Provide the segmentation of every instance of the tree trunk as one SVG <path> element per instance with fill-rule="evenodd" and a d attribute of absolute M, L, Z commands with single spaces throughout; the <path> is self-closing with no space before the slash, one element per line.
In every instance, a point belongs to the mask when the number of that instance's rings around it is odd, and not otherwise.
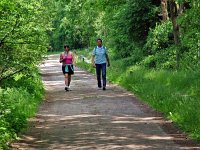
<path fill-rule="evenodd" d="M 179 52 L 180 44 L 180 40 L 179 25 L 177 24 L 177 20 L 178 12 L 177 5 L 175 1 L 176 0 L 169 0 L 170 12 L 171 19 L 173 24 L 173 32 L 175 45 L 177 46 L 176 53 L 176 57 L 177 69 L 179 68 L 180 58 L 180 50 Z"/>
<path fill-rule="evenodd" d="M 168 15 L 167 4 L 167 0 L 161 0 L 161 4 L 162 14 L 162 20 L 164 21 L 168 20 Z"/>

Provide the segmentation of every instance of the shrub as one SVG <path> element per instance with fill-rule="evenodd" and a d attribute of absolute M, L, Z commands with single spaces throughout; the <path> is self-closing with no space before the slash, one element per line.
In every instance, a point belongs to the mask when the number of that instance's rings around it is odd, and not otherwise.
<path fill-rule="evenodd" d="M 181 44 L 183 45 L 184 49 L 182 49 L 182 57 L 181 62 L 180 64 L 182 69 L 198 70 L 196 69 L 199 68 L 200 68 L 200 60 L 199 62 L 200 56 L 200 18 L 198 17 L 200 13 L 200 9 L 199 2 L 198 0 L 193 0 L 193 2 L 191 2 L 191 4 L 196 3 L 196 5 L 194 4 L 191 9 L 186 10 L 180 17 L 179 15 L 178 21 L 180 25 L 181 29 L 180 31 L 182 36 L 181 37 Z"/>
<path fill-rule="evenodd" d="M 19 74 L 15 76 L 12 80 L 4 82 L 4 89 L 0 88 L 0 149 L 4 147 L 5 148 L 8 142 L 11 140 L 16 138 L 18 133 L 24 128 L 26 127 L 27 123 L 27 119 L 32 116 L 33 116 L 36 111 L 38 105 L 42 99 L 44 94 L 44 90 L 42 82 L 38 72 L 38 70 L 33 70 L 32 77 L 27 77 L 27 76 L 22 74 L 22 75 Z M 10 87 L 7 86 L 10 85 Z"/>
<path fill-rule="evenodd" d="M 167 22 L 157 24 L 155 28 L 150 30 L 148 35 L 146 43 L 144 47 L 144 53 L 149 54 L 155 54 L 155 53 L 163 50 L 172 45 L 173 41 L 173 38 L 171 38 L 172 30 L 172 23 L 169 21 L 165 21 Z"/>

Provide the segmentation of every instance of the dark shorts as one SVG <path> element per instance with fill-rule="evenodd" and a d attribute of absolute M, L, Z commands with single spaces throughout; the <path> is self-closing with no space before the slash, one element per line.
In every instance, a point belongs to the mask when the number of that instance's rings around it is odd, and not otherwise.
<path fill-rule="evenodd" d="M 67 74 L 71 75 L 74 74 L 74 69 L 73 65 L 64 65 L 63 64 L 62 69 L 63 74 Z"/>

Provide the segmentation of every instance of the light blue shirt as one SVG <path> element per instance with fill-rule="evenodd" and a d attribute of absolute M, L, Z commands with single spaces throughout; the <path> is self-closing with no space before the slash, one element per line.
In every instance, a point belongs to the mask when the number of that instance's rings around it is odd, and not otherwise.
<path fill-rule="evenodd" d="M 106 63 L 106 57 L 107 51 L 106 47 L 102 46 L 103 47 L 98 47 L 98 46 L 94 48 L 93 52 L 93 56 L 95 56 L 95 64 L 101 64 Z"/>

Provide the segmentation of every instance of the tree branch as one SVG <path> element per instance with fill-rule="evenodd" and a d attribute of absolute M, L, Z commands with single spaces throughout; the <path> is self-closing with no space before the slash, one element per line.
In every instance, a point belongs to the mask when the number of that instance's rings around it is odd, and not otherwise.
<path fill-rule="evenodd" d="M 14 25 L 12 30 L 5 35 L 0 41 L 0 47 L 3 45 L 4 41 L 9 35 L 10 34 L 12 33 L 19 24 L 18 20 L 19 20 L 18 16 L 17 15 L 16 21 Z"/>
<path fill-rule="evenodd" d="M 4 80 L 11 78 L 12 76 L 18 73 L 23 71 L 26 67 L 23 68 L 12 73 L 4 77 L 0 78 L 0 83 Z"/>

